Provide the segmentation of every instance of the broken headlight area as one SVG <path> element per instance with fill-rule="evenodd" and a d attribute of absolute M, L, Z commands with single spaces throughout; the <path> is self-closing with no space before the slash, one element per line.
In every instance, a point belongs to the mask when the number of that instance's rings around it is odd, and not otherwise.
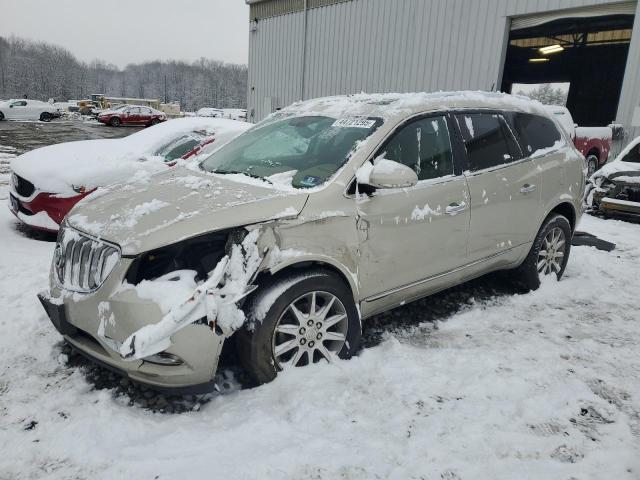
<path fill-rule="evenodd" d="M 178 366 L 184 363 L 182 359 L 176 355 L 166 352 L 162 352 L 143 358 L 142 360 L 149 363 L 166 366 Z"/>
<path fill-rule="evenodd" d="M 225 256 L 227 243 L 231 236 L 229 231 L 221 231 L 196 237 L 171 245 L 147 252 L 136 257 L 127 272 L 126 281 L 134 286 L 145 280 L 154 280 L 175 271 L 184 270 L 193 270 L 197 271 L 196 281 L 205 280 L 221 259 Z"/>

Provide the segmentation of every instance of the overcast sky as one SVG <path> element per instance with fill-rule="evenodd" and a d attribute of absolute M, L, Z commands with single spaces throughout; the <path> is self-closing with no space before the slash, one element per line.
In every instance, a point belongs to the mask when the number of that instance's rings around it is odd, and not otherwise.
<path fill-rule="evenodd" d="M 248 6 L 242 0 L 0 0 L 0 37 L 14 35 L 25 38 L 42 40 L 65 47 L 81 60 L 90 61 L 97 58 L 121 67 L 133 62 L 173 59 L 191 61 L 204 57 L 229 62 L 246 64 L 248 57 Z"/>

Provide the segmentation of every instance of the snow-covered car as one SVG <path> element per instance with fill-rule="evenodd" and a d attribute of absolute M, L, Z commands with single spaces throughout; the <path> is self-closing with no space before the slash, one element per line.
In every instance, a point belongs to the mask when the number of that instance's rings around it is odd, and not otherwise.
<path fill-rule="evenodd" d="M 547 105 L 546 107 L 567 132 L 577 148 L 585 158 L 587 169 L 587 177 L 589 177 L 607 162 L 611 148 L 613 135 L 613 131 L 611 126 L 599 127 L 585 127 L 575 124 L 570 111 L 564 106 Z"/>
<path fill-rule="evenodd" d="M 167 117 L 165 113 L 150 107 L 129 105 L 124 105 L 111 109 L 98 112 L 97 116 L 97 120 L 102 123 L 115 127 L 123 125 L 144 126 L 152 126 L 167 120 Z"/>
<path fill-rule="evenodd" d="M 38 120 L 47 122 L 60 116 L 60 112 L 52 104 L 36 100 L 24 99 L 14 99 L 0 102 L 0 120 Z"/>
<path fill-rule="evenodd" d="M 203 117 L 220 117 L 220 118 L 224 117 L 224 111 L 221 109 L 209 107 L 204 107 L 202 108 L 201 108 L 195 112 L 196 116 Z"/>
<path fill-rule="evenodd" d="M 211 390 L 222 348 L 232 348 L 257 383 L 272 380 L 281 369 L 349 357 L 358 351 L 362 319 L 495 270 L 513 269 L 512 276 L 528 288 L 538 288 L 542 276 L 561 277 L 567 264 L 574 227 L 580 218 L 584 181 L 584 160 L 540 103 L 499 93 L 460 92 L 429 94 L 392 94 L 340 96 L 299 102 L 278 112 L 201 160 L 107 192 L 89 202 L 81 202 L 65 221 L 55 249 L 48 290 L 39 297 L 53 324 L 77 350 L 140 383 L 176 392 Z"/>
<path fill-rule="evenodd" d="M 164 169 L 175 164 L 180 159 L 187 159 L 201 153 L 209 152 L 250 128 L 252 124 L 223 119 L 190 118 L 173 120 L 133 134 L 121 139 L 105 139 L 69 142 L 40 148 L 26 153 L 12 160 L 11 169 L 10 209 L 23 223 L 35 229 L 55 232 L 64 218 L 74 205 L 100 187 L 140 175 Z"/>
<path fill-rule="evenodd" d="M 619 155 L 614 161 L 610 162 L 590 177 L 585 194 L 586 205 L 595 211 L 608 215 L 615 215 L 640 217 L 640 137 L 636 137 Z"/>

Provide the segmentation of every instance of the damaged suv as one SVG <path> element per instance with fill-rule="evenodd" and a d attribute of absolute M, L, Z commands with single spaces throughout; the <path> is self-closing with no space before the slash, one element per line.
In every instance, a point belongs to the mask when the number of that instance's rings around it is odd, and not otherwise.
<path fill-rule="evenodd" d="M 586 172 L 584 160 L 540 103 L 499 93 L 461 92 L 457 93 L 356 95 L 309 100 L 279 111 L 195 165 L 176 168 L 119 188 L 115 186 L 76 206 L 60 230 L 51 270 L 50 289 L 39 296 L 53 324 L 70 344 L 90 358 L 154 388 L 180 392 L 210 391 L 222 350 L 231 348 L 258 384 L 273 379 L 281 369 L 349 357 L 358 351 L 363 319 L 495 270 L 513 269 L 513 278 L 532 290 L 544 274 L 561 278 L 568 260 L 572 235 L 580 214 Z"/>

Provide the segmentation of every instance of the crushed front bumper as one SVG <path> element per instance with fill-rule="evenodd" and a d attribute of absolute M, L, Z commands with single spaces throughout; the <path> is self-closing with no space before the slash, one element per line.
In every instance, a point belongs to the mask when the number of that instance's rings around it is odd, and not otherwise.
<path fill-rule="evenodd" d="M 88 294 L 64 292 L 51 279 L 51 292 L 41 293 L 38 296 L 51 322 L 68 343 L 87 358 L 132 380 L 156 390 L 178 395 L 211 392 L 215 386 L 213 381 L 224 342 L 226 337 L 205 323 L 192 323 L 171 336 L 171 345 L 161 353 L 180 360 L 176 364 L 160 364 L 154 356 L 133 360 L 125 360 L 118 351 L 118 346 L 133 332 L 145 326 L 159 322 L 163 314 L 154 302 L 138 298 L 133 290 L 120 291 L 122 272 L 126 270 L 126 261 L 121 263 L 98 291 Z"/>
<path fill-rule="evenodd" d="M 604 213 L 610 215 L 618 215 L 640 217 L 640 202 L 617 199 L 608 197 L 605 197 L 600 200 L 600 210 Z"/>

